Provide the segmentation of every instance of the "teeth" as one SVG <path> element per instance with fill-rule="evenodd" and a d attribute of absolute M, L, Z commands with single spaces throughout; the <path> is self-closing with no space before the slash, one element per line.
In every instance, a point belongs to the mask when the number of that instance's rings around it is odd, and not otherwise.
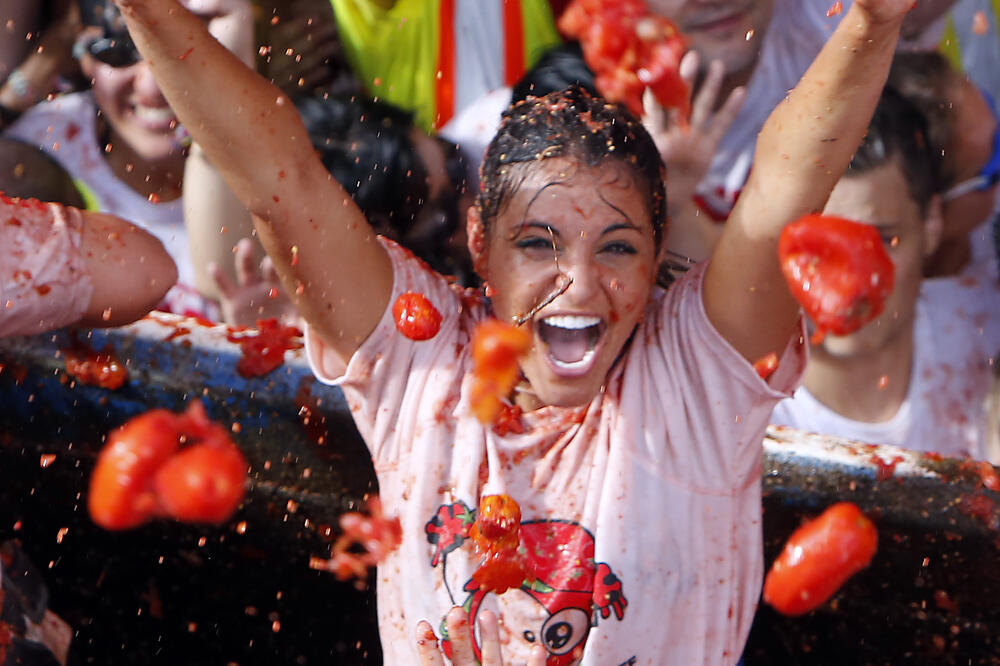
<path fill-rule="evenodd" d="M 579 361 L 571 362 L 564 362 L 554 357 L 550 357 L 552 362 L 558 367 L 564 369 L 575 369 L 588 365 L 594 354 L 594 350 L 590 348 Z"/>
<path fill-rule="evenodd" d="M 583 329 L 593 326 L 599 325 L 601 321 L 599 317 L 574 315 L 553 315 L 543 319 L 543 323 L 549 326 L 573 330 Z"/>
<path fill-rule="evenodd" d="M 155 108 L 142 106 L 135 106 L 135 115 L 140 119 L 152 122 L 168 122 L 174 120 L 176 117 L 173 111 L 168 107 Z"/>

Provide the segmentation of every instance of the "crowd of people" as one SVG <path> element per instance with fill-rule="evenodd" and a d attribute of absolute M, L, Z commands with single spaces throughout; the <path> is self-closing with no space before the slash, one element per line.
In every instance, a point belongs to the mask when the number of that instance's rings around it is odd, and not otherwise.
<path fill-rule="evenodd" d="M 951 456 L 1000 462 L 1000 223 L 1000 114 L 1000 25 L 990 0 L 858 0 L 831 7 L 831 0 L 647 0 L 648 9 L 675 22 L 688 43 L 679 73 L 692 91 L 688 123 L 645 97 L 642 119 L 604 99 L 581 48 L 556 30 L 565 2 L 541 0 L 48 0 L 20 0 L 1 7 L 0 67 L 0 219 L 17 220 L 0 226 L 0 336 L 27 334 L 68 325 L 116 327 L 156 309 L 246 326 L 272 316 L 301 324 L 317 380 L 341 387 L 374 460 L 385 510 L 403 521 L 404 542 L 379 571 L 379 623 L 387 663 L 441 663 L 435 629 L 455 663 L 737 663 L 758 601 L 763 563 L 760 528 L 760 441 L 768 423 Z M 828 335 L 809 349 L 808 322 L 782 282 L 776 238 L 786 224 L 818 210 L 876 227 L 896 270 L 885 312 L 852 335 Z M 544 585 L 493 596 L 469 582 L 476 558 L 459 531 L 449 547 L 428 537 L 441 511 L 473 507 L 490 492 L 516 496 L 527 520 L 552 526 L 533 546 L 552 559 Z M 499 434 L 469 415 L 470 332 L 480 320 L 529 312 L 560 284 L 569 285 L 524 325 L 533 338 L 508 404 L 521 418 L 520 432 Z M 426 294 L 445 318 L 433 341 L 415 342 L 398 335 L 388 311 L 407 290 Z M 764 380 L 752 363 L 773 352 L 778 369 Z M 656 529 L 621 516 L 667 516 Z M 569 559 L 592 563 L 582 582 Z M 499 653 L 497 617 L 510 634 Z M 639 592 L 660 588 L 655 605 Z"/>

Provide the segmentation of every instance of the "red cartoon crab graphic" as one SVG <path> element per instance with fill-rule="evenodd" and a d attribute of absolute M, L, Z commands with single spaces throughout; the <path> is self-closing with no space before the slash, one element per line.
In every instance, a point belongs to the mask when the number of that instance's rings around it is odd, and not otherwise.
<path fill-rule="evenodd" d="M 594 561 L 594 539 L 591 533 L 578 524 L 558 521 L 528 521 L 521 524 L 520 536 L 522 553 L 536 579 L 496 597 L 504 628 L 510 635 L 504 649 L 509 658 L 525 660 L 532 645 L 541 644 L 548 652 L 547 666 L 566 666 L 580 659 L 591 627 L 596 625 L 599 618 L 623 620 L 627 602 L 620 580 L 607 563 Z M 465 545 L 475 515 L 463 502 L 441 507 L 426 527 L 428 540 L 436 546 L 431 566 L 440 566 L 444 576 L 448 554 Z M 491 595 L 470 578 L 461 588 L 467 595 L 461 602 L 468 612 L 477 659 L 481 657 L 475 629 L 477 616 L 484 602 Z M 442 621 L 441 626 L 444 650 L 450 658 L 450 644 Z M 453 593 L 453 603 L 460 603 Z"/>

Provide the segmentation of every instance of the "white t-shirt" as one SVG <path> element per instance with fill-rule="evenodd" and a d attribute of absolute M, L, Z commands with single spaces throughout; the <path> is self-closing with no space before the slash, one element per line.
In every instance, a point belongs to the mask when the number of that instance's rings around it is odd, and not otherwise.
<path fill-rule="evenodd" d="M 992 362 L 1000 351 L 1000 294 L 995 281 L 964 275 L 960 277 L 923 280 L 914 326 L 914 363 L 906 398 L 895 416 L 887 422 L 865 423 L 845 418 L 819 401 L 804 387 L 797 390 L 793 399 L 780 402 L 771 418 L 773 423 L 875 444 L 884 444 L 960 457 L 985 458 L 985 398 L 991 382 Z"/>
<path fill-rule="evenodd" d="M 395 331 L 390 308 L 339 377 L 343 364 L 308 330 L 307 347 L 312 368 L 321 381 L 341 385 L 357 425 L 372 454 L 385 511 L 400 518 L 404 534 L 401 547 L 379 566 L 377 587 L 380 630 L 386 664 L 418 664 L 412 637 L 419 619 L 438 627 L 451 606 L 467 604 L 473 616 L 485 607 L 501 614 L 505 657 L 523 663 L 532 644 L 541 642 L 550 652 L 549 664 L 734 664 L 740 656 L 758 600 L 763 564 L 760 518 L 760 443 L 771 408 L 797 384 L 807 356 L 800 334 L 790 343 L 769 386 L 711 326 L 702 306 L 703 265 L 695 268 L 666 292 L 657 288 L 629 347 L 609 375 L 604 389 L 587 405 L 577 408 L 547 407 L 522 415 L 523 434 L 498 435 L 470 415 L 470 333 L 488 311 L 477 295 L 454 287 L 384 239 L 394 267 L 393 301 L 406 290 L 424 293 L 444 316 L 440 332 L 430 341 L 412 342 Z M 482 494 L 507 493 L 521 505 L 521 537 L 538 582 L 500 595 L 482 593 L 470 580 L 478 564 L 466 536 Z M 581 663 L 572 656 L 586 642 Z"/>
<path fill-rule="evenodd" d="M 83 224 L 79 210 L 27 199 L 19 203 L 0 199 L 0 337 L 38 333 L 63 326 L 78 320 L 89 304 L 93 288 L 81 250 Z"/>
<path fill-rule="evenodd" d="M 195 275 L 184 218 L 182 199 L 161 203 L 153 203 L 117 178 L 105 159 L 97 134 L 97 107 L 89 91 L 59 96 L 51 101 L 41 103 L 31 108 L 4 132 L 5 136 L 36 145 L 56 160 L 70 175 L 96 198 L 99 211 L 115 215 L 131 222 L 151 233 L 161 241 L 178 268 L 178 282 L 167 294 L 160 308 L 178 314 L 216 317 L 217 308 L 214 302 L 201 296 L 195 287 Z"/>

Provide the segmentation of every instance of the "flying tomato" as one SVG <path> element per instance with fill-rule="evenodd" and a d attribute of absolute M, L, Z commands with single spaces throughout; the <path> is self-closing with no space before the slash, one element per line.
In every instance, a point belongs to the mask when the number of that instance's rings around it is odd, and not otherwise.
<path fill-rule="evenodd" d="M 195 400 L 184 413 L 178 414 L 162 409 L 151 410 L 132 419 L 111 433 L 91 476 L 88 508 L 93 521 L 104 529 L 121 530 L 137 527 L 155 517 L 168 517 L 183 521 L 218 523 L 227 519 L 243 499 L 247 463 L 223 427 L 209 420 L 201 403 Z"/>
<path fill-rule="evenodd" d="M 405 292 L 398 297 L 393 305 L 392 313 L 397 330 L 406 337 L 413 340 L 420 341 L 432 338 L 438 333 L 442 320 L 442 315 L 425 295 L 414 292 Z"/>
<path fill-rule="evenodd" d="M 876 229 L 872 226 L 836 217 L 812 214 L 802 218 L 784 227 L 779 240 L 779 259 L 782 271 L 791 293 L 818 328 L 812 342 L 820 342 L 827 331 L 841 336 L 853 333 L 884 311 L 886 300 L 892 291 L 894 282 L 894 266 Z"/>
<path fill-rule="evenodd" d="M 472 336 L 473 382 L 470 399 L 472 411 L 482 424 L 491 424 L 496 422 L 502 411 L 502 399 L 509 395 L 519 377 L 518 359 L 531 345 L 531 336 L 525 330 L 493 319 L 488 319 L 478 324 Z"/>
<path fill-rule="evenodd" d="M 595 74 L 595 86 L 606 99 L 625 104 L 637 117 L 643 114 L 642 95 L 647 86 L 662 106 L 678 110 L 680 122 L 685 122 L 689 113 L 690 90 L 678 72 L 680 61 L 687 49 L 686 41 L 675 25 L 663 16 L 651 14 L 642 0 L 573 0 L 560 17 L 558 27 L 563 34 L 580 42 L 585 61 Z"/>
<path fill-rule="evenodd" d="M 878 538 L 875 526 L 852 502 L 841 502 L 831 506 L 818 517 L 804 524 L 794 532 L 773 564 L 764 582 L 763 599 L 781 613 L 790 616 L 801 615 L 822 605 L 853 575 L 868 566 L 876 551 Z"/>

